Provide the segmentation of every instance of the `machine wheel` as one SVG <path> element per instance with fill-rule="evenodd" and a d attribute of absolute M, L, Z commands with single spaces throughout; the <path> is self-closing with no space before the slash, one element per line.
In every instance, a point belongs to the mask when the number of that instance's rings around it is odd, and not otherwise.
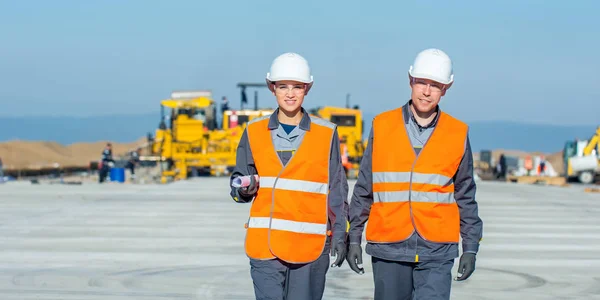
<path fill-rule="evenodd" d="M 594 179 L 594 173 L 590 171 L 583 171 L 585 172 L 581 172 L 578 176 L 578 178 L 580 182 L 585 184 L 589 184 L 593 183 Z"/>

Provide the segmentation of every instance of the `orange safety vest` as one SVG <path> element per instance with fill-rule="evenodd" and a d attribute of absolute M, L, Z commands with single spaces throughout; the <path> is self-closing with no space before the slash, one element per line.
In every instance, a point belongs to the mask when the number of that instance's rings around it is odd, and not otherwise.
<path fill-rule="evenodd" d="M 460 235 L 460 219 L 458 207 L 454 198 L 454 188 L 453 177 L 456 173 L 464 153 L 468 126 L 462 122 L 441 111 L 436 127 L 417 157 L 405 128 L 402 107 L 381 114 L 373 120 L 372 171 L 374 202 L 371 209 L 366 231 L 366 240 L 375 243 L 387 243 L 398 242 L 408 239 L 415 230 L 425 239 L 432 242 L 447 243 L 458 243 Z"/>
<path fill-rule="evenodd" d="M 329 170 L 330 149 L 334 130 L 333 124 L 313 120 L 310 130 L 305 133 L 301 145 L 284 167 L 273 145 L 270 129 L 268 129 L 269 116 L 253 120 L 248 124 L 247 131 L 250 146 L 259 177 L 259 189 L 250 209 L 250 215 L 248 219 L 245 246 L 246 254 L 251 258 L 262 260 L 277 258 L 292 263 L 308 263 L 316 260 L 323 252 L 327 237 L 330 233 L 327 228 L 328 218 Z"/>
<path fill-rule="evenodd" d="M 524 161 L 524 168 L 527 170 L 532 170 L 533 168 L 533 161 L 531 157 L 529 156 L 527 156 Z"/>

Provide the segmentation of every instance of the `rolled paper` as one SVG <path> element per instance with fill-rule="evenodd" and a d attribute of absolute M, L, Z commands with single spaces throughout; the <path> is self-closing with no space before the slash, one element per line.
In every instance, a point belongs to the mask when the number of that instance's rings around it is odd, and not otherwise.
<path fill-rule="evenodd" d="M 246 175 L 248 176 L 241 176 L 234 178 L 232 182 L 232 186 L 236 188 L 244 187 L 248 187 L 250 185 L 251 179 L 250 175 Z M 257 183 L 259 182 L 259 176 L 257 175 L 252 175 L 254 176 Z"/>

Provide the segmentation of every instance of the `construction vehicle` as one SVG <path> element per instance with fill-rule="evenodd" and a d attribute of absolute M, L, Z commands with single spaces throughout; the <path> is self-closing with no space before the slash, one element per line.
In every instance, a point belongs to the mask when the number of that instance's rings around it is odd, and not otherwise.
<path fill-rule="evenodd" d="M 481 150 L 479 154 L 479 159 L 474 161 L 474 167 L 478 175 L 484 180 L 492 180 L 495 176 L 495 168 L 492 155 L 492 151 L 488 150 Z"/>
<path fill-rule="evenodd" d="M 364 121 L 362 117 L 362 113 L 358 106 L 350 109 L 348 103 L 346 108 L 329 106 L 319 107 L 309 110 L 311 114 L 336 124 L 341 144 L 347 146 L 348 162 L 343 164 L 347 177 L 353 179 L 358 178 L 359 166 L 363 156 L 366 146 L 366 142 L 362 139 L 364 131 Z"/>
<path fill-rule="evenodd" d="M 260 109 L 258 110 L 245 109 L 241 110 L 228 110 L 224 112 L 223 116 L 222 129 L 225 130 L 239 126 L 245 127 L 248 122 L 256 118 L 272 114 L 275 109 Z"/>
<path fill-rule="evenodd" d="M 222 122 L 220 128 L 217 124 L 217 118 L 216 107 L 210 91 L 179 91 L 173 92 L 170 99 L 161 101 L 161 114 L 162 118 L 154 137 L 148 136 L 150 143 L 150 156 L 161 163 L 161 183 L 188 178 L 190 172 L 207 171 L 212 175 L 218 175 L 225 174 L 235 166 L 235 159 L 237 147 L 240 138 L 248 122 L 256 118 L 272 114 L 275 109 L 271 108 L 258 109 L 257 93 L 255 91 L 254 109 L 247 109 L 243 107 L 247 100 L 245 93 L 247 87 L 267 87 L 264 83 L 237 83 L 242 90 L 242 109 L 238 110 L 227 109 L 222 111 Z M 350 109 L 347 103 L 347 108 L 333 107 L 320 107 L 310 110 L 311 114 L 337 124 L 341 142 L 347 146 L 348 152 L 348 162 L 344 165 L 348 178 L 357 178 L 359 165 L 367 143 L 362 141 L 364 123 L 360 109 L 356 106 Z M 170 109 L 170 114 L 165 114 L 165 109 Z"/>
<path fill-rule="evenodd" d="M 235 166 L 235 158 L 237 146 L 243 130 L 242 126 L 229 127 L 225 129 L 217 128 L 215 104 L 211 97 L 211 91 L 176 91 L 171 94 L 171 98 L 161 101 L 161 122 L 153 137 L 149 138 L 152 142 L 151 155 L 157 157 L 161 167 L 161 183 L 188 178 L 190 172 L 208 172 L 212 175 L 219 175 L 224 174 Z M 170 110 L 169 115 L 164 114 L 166 109 Z"/>
<path fill-rule="evenodd" d="M 565 177 L 568 179 L 576 179 L 580 182 L 586 184 L 593 183 L 600 174 L 600 125 L 594 134 L 588 140 L 583 140 L 567 141 L 564 146 L 563 153 L 563 157 L 565 169 Z"/>
<path fill-rule="evenodd" d="M 511 176 L 519 171 L 520 158 L 517 156 L 513 156 L 500 153 L 499 157 L 495 159 L 492 150 L 480 150 L 478 159 L 474 160 L 473 164 L 476 174 L 483 180 L 505 180 L 507 176 Z M 501 172 L 501 165 L 502 157 L 504 157 L 504 166 L 506 169 Z"/>
<path fill-rule="evenodd" d="M 263 83 L 247 83 L 241 82 L 236 85 L 241 89 L 241 109 L 237 110 L 233 110 L 229 109 L 223 110 L 222 129 L 225 130 L 238 126 L 244 126 L 250 121 L 256 118 L 271 114 L 276 109 L 272 108 L 266 108 L 258 109 L 258 95 L 255 90 L 254 97 L 254 109 L 245 109 L 244 104 L 248 102 L 246 92 L 246 88 L 251 87 L 257 88 L 262 87 L 267 87 L 267 85 Z"/>

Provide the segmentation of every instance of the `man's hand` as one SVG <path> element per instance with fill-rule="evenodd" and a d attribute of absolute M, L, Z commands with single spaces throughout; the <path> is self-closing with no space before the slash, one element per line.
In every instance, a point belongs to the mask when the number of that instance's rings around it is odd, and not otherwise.
<path fill-rule="evenodd" d="M 258 184 L 254 175 L 250 175 L 250 182 L 249 186 L 245 187 L 239 189 L 239 193 L 245 196 L 252 196 L 257 193 L 258 188 Z"/>
<path fill-rule="evenodd" d="M 467 279 L 471 276 L 475 269 L 476 254 L 472 253 L 463 253 L 460 259 L 458 269 L 458 274 L 462 274 L 455 279 L 457 281 L 462 281 Z"/>
<path fill-rule="evenodd" d="M 346 258 L 346 245 L 344 241 L 343 240 L 339 240 L 333 245 L 332 246 L 332 257 L 336 257 L 336 258 L 335 262 L 330 266 L 332 267 L 341 267 L 345 258 Z"/>
<path fill-rule="evenodd" d="M 362 267 L 362 250 L 360 245 L 358 244 L 350 244 L 349 247 L 348 253 L 346 259 L 347 260 L 349 265 L 352 270 L 359 274 L 364 274 L 364 270 Z"/>

